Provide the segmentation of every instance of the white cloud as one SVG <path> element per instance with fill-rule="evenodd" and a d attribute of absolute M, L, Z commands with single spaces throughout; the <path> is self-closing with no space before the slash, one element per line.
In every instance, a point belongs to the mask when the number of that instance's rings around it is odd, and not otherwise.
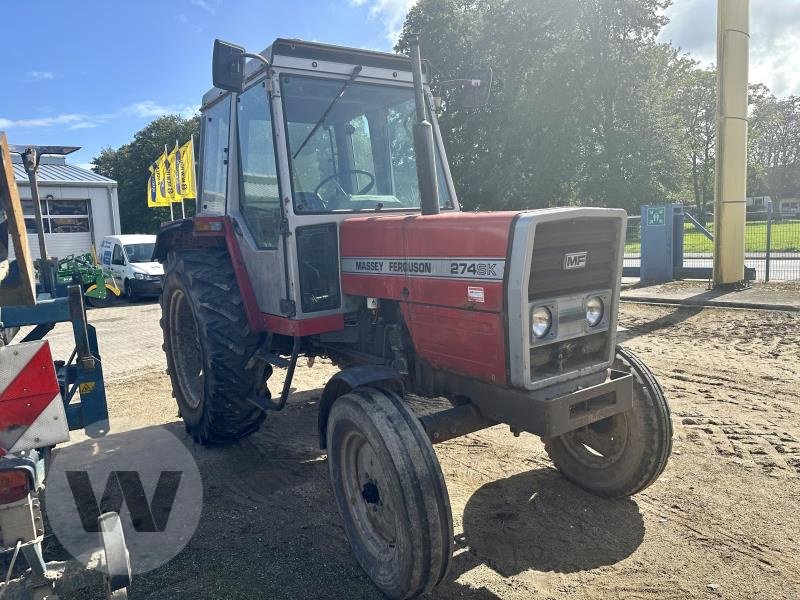
<path fill-rule="evenodd" d="M 216 14 L 215 8 L 211 6 L 207 0 L 191 0 L 191 4 L 205 10 L 211 14 Z"/>
<path fill-rule="evenodd" d="M 92 163 L 76 163 L 78 164 L 73 165 L 86 170 L 93 171 L 96 164 Z"/>
<path fill-rule="evenodd" d="M 21 119 L 9 119 L 0 117 L 0 129 L 19 129 L 42 128 L 63 127 L 67 129 L 79 129 L 83 128 L 94 127 L 98 125 L 97 118 L 82 114 L 61 114 L 55 116 Z"/>
<path fill-rule="evenodd" d="M 55 73 L 48 71 L 39 71 L 35 70 L 33 71 L 28 71 L 25 75 L 26 81 L 33 82 L 40 81 L 51 80 L 55 79 Z"/>
<path fill-rule="evenodd" d="M 0 117 L 0 130 L 46 128 L 63 128 L 69 130 L 74 130 L 98 127 L 112 120 L 125 116 L 146 119 L 151 119 L 170 114 L 177 114 L 185 118 L 193 117 L 199 111 L 199 105 L 162 105 L 150 100 L 145 100 L 123 107 L 115 112 L 92 115 L 75 113 L 69 113 L 43 117 L 16 119 L 11 119 Z"/>
<path fill-rule="evenodd" d="M 752 0 L 750 4 L 750 73 L 749 78 L 752 83 L 765 83 L 776 95 L 783 96 L 792 94 L 800 95 L 800 3 L 795 0 Z M 660 36 L 661 41 L 671 41 L 705 64 L 710 65 L 716 61 L 716 3 L 709 0 L 682 0 L 673 4 L 665 13 L 671 20 Z"/>
<path fill-rule="evenodd" d="M 147 118 L 154 118 L 168 114 L 177 114 L 183 117 L 188 118 L 195 115 L 199 110 L 199 105 L 161 105 L 150 100 L 145 100 L 131 105 L 122 109 L 123 113 L 133 114 L 138 117 Z"/>
<path fill-rule="evenodd" d="M 409 10 L 418 0 L 350 0 L 351 4 L 358 7 L 365 6 L 369 8 L 369 13 L 372 18 L 377 18 L 383 23 L 388 41 L 393 45 L 396 43 L 402 30 L 402 25 Z"/>

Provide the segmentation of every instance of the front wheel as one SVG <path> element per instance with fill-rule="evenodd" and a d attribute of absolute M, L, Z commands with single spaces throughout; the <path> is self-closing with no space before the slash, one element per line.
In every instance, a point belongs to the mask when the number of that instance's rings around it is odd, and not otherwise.
<path fill-rule="evenodd" d="M 133 283 L 129 280 L 125 280 L 124 285 L 124 293 L 129 303 L 135 303 L 140 299 L 136 292 L 134 288 Z"/>
<path fill-rule="evenodd" d="M 545 449 L 555 465 L 568 480 L 601 497 L 624 497 L 638 493 L 654 482 L 664 470 L 671 452 L 672 426 L 669 409 L 663 390 L 648 367 L 629 350 L 618 347 L 614 368 L 633 374 L 633 404 L 629 410 L 559 436 L 545 440 Z"/>
<path fill-rule="evenodd" d="M 452 518 L 448 494 L 439 464 L 430 442 L 416 417 L 399 396 L 391 392 L 373 388 L 358 388 L 336 399 L 331 410 L 327 431 L 328 460 L 334 493 L 349 541 L 357 560 L 378 588 L 390 598 L 410 598 L 430 591 L 445 577 L 453 551 Z"/>

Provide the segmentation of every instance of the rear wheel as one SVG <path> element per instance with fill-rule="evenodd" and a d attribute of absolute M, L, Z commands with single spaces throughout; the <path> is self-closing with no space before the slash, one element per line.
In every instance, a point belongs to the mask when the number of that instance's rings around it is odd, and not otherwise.
<path fill-rule="evenodd" d="M 163 293 L 161 298 L 164 347 L 174 394 L 188 431 L 198 443 L 230 443 L 256 431 L 265 417 L 265 413 L 250 401 L 256 396 L 257 373 L 251 359 L 260 343 L 260 335 L 250 331 L 236 279 L 227 253 L 224 249 L 204 248 L 169 252 Z"/>
<path fill-rule="evenodd" d="M 327 430 L 328 459 L 334 493 L 350 544 L 359 563 L 378 588 L 390 598 L 410 598 L 429 591 L 445 578 L 453 550 L 452 518 L 448 494 L 436 455 L 416 416 L 395 393 L 373 388 L 359 388 L 335 400 L 332 407 Z"/>
<path fill-rule="evenodd" d="M 595 494 L 605 497 L 624 497 L 640 492 L 654 482 L 664 470 L 671 451 L 672 427 L 669 409 L 662 388 L 648 367 L 629 350 L 618 347 L 614 368 L 630 372 L 633 376 L 633 405 L 629 410 L 557 437 L 545 440 L 545 449 L 557 468 L 572 482 Z"/>

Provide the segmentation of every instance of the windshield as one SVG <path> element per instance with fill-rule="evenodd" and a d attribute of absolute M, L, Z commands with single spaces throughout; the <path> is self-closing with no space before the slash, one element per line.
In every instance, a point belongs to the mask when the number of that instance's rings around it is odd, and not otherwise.
<path fill-rule="evenodd" d="M 287 129 L 295 212 L 314 212 L 407 209 L 420 207 L 420 200 L 413 136 L 416 115 L 413 88 L 369 84 L 300 76 L 282 75 L 281 88 Z M 444 177 L 442 160 L 437 151 L 437 167 L 440 201 L 442 208 L 451 208 L 453 204 Z"/>
<path fill-rule="evenodd" d="M 153 262 L 154 243 L 142 243 L 140 244 L 129 244 L 124 246 L 124 249 L 129 262 L 134 263 L 142 263 Z"/>

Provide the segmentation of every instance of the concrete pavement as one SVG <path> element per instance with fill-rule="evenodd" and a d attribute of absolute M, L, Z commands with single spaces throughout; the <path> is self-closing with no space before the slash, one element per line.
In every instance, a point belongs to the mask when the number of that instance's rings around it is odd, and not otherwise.
<path fill-rule="evenodd" d="M 162 334 L 159 324 L 161 310 L 157 300 L 131 304 L 124 302 L 115 306 L 99 309 L 88 309 L 88 321 L 96 328 L 100 353 L 106 379 L 141 371 L 150 371 L 154 369 L 166 369 L 166 361 L 162 348 Z M 47 336 L 55 360 L 67 360 L 74 347 L 74 339 L 70 323 L 60 323 Z M 28 329 L 24 329 L 16 339 L 21 339 Z"/>
<path fill-rule="evenodd" d="M 733 308 L 746 308 L 780 310 L 800 312 L 800 282 L 784 282 L 754 283 L 750 288 L 734 291 L 709 289 L 707 281 L 686 280 L 663 283 L 649 284 L 629 280 L 624 282 L 621 296 L 623 301 L 676 304 L 692 306 L 713 306 Z"/>

